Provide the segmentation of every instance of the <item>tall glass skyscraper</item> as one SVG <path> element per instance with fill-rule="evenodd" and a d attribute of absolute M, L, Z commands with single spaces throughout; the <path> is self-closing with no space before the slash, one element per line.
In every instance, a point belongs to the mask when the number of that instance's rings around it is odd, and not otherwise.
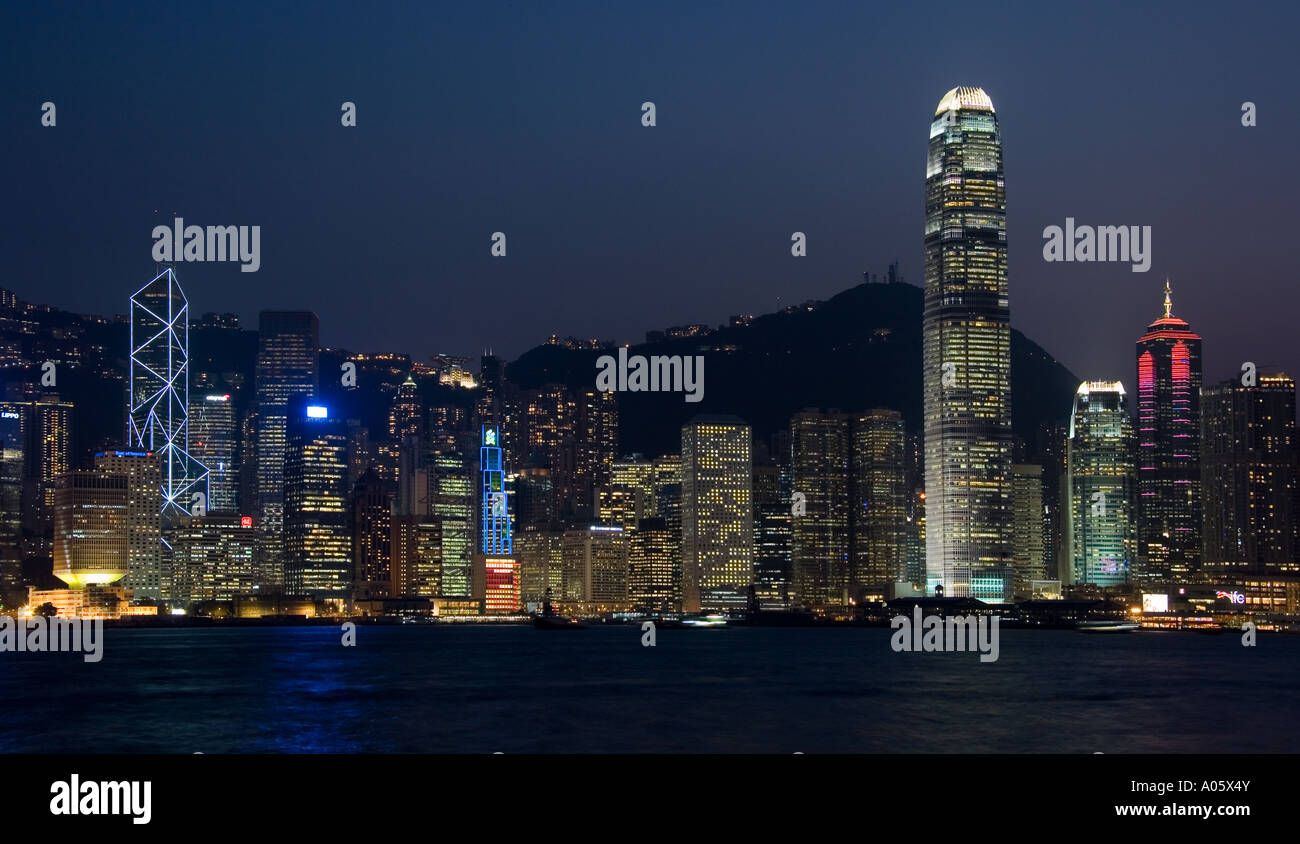
<path fill-rule="evenodd" d="M 502 450 L 499 440 L 499 428 L 483 426 L 481 434 L 480 461 L 481 489 L 480 506 L 481 521 L 480 534 L 480 552 L 486 555 L 509 556 L 512 552 L 511 529 L 508 498 L 502 461 Z"/>
<path fill-rule="evenodd" d="M 345 422 L 331 416 L 329 408 L 306 397 L 296 397 L 287 406 L 287 445 L 283 461 L 284 495 L 284 579 L 286 593 L 324 598 L 346 598 L 351 580 L 352 546 L 348 521 L 348 499 L 346 485 L 348 443 Z"/>
<path fill-rule="evenodd" d="M 0 403 L 0 607 L 8 608 L 10 603 L 21 604 L 20 587 L 21 583 L 22 541 L 21 520 L 25 457 L 22 405 L 15 403 Z"/>
<path fill-rule="evenodd" d="M 1202 407 L 1203 562 L 1207 571 L 1261 574 L 1292 565 L 1296 561 L 1297 468 L 1300 463 L 1300 448 L 1296 433 L 1296 383 L 1287 373 L 1258 373 L 1255 384 L 1244 385 L 1239 378 L 1206 387 L 1201 391 Z"/>
<path fill-rule="evenodd" d="M 428 512 L 441 526 L 441 595 L 452 597 L 468 597 L 472 590 L 472 560 L 474 548 L 474 485 L 470 470 L 461 454 L 454 452 L 433 452 L 428 459 Z"/>
<path fill-rule="evenodd" d="M 1012 593 L 1011 563 L 1012 529 L 1011 482 L 1010 338 L 1003 164 L 999 126 L 990 97 L 980 88 L 957 87 L 942 97 L 931 124 L 926 174 L 925 283 L 923 337 L 923 394 L 925 457 L 927 587 L 942 585 L 945 596 L 967 596 L 992 600 L 1009 600 Z"/>
<path fill-rule="evenodd" d="M 852 502 L 850 512 L 852 571 L 851 582 L 872 588 L 901 580 L 905 573 L 905 539 L 908 492 L 905 473 L 905 428 L 901 414 L 892 410 L 878 408 L 854 415 L 851 421 L 852 446 L 851 473 Z"/>
<path fill-rule="evenodd" d="M 1135 557 L 1132 426 L 1126 395 L 1121 382 L 1092 381 L 1081 384 L 1076 393 L 1070 424 L 1067 452 L 1066 494 L 1068 570 L 1061 573 L 1063 583 L 1113 586 L 1128 582 Z"/>
<path fill-rule="evenodd" d="M 265 532 L 268 561 L 273 569 L 281 565 L 284 512 L 284 470 L 287 441 L 287 410 L 290 400 L 297 396 L 310 396 L 316 394 L 319 362 L 318 341 L 318 319 L 313 312 L 262 311 L 259 321 L 259 345 L 256 363 L 257 440 L 256 453 L 257 512 Z"/>
<path fill-rule="evenodd" d="M 792 572 L 795 604 L 806 609 L 847 603 L 852 568 L 850 475 L 851 437 L 848 417 L 843 414 L 807 410 L 794 414 L 790 424 L 793 487 L 791 491 L 804 495 L 804 509 L 791 519 Z"/>
<path fill-rule="evenodd" d="M 1176 579 L 1199 569 L 1201 556 L 1201 427 L 1200 392 L 1202 377 L 1200 337 L 1191 331 L 1187 322 L 1172 315 L 1171 289 L 1166 281 L 1163 315 L 1149 326 L 1147 333 L 1137 341 L 1138 417 L 1138 550 L 1139 576 L 1147 580 Z"/>
<path fill-rule="evenodd" d="M 188 303 L 173 271 L 169 267 L 135 293 L 130 299 L 130 369 L 128 437 L 130 448 L 158 454 L 162 465 L 162 487 L 161 512 L 167 516 L 189 516 L 197 502 L 208 508 L 208 473 L 206 467 L 190 454 L 188 437 L 189 361 Z"/>
<path fill-rule="evenodd" d="M 238 429 L 231 395 L 224 393 L 197 395 L 190 405 L 189 421 L 191 453 L 207 467 L 209 472 L 209 493 L 208 510 L 234 513 L 238 507 L 238 467 L 237 463 Z"/>

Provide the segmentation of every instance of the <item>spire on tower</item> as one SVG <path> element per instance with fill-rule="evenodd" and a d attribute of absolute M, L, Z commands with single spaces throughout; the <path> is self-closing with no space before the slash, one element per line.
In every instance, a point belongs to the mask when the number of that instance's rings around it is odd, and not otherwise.
<path fill-rule="evenodd" d="M 1164 301 L 1164 319 L 1172 319 L 1172 308 L 1171 289 L 1168 277 L 1166 279 Z"/>

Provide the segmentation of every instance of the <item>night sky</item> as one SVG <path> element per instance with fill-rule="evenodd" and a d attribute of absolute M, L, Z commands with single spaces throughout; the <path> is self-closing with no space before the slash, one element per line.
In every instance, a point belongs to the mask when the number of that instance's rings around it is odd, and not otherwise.
<path fill-rule="evenodd" d="M 1173 2 L 1140 10 L 1127 3 L 1035 4 L 853 3 L 612 3 L 209 4 L 32 4 L 0 16 L 4 185 L 2 285 L 27 300 L 90 313 L 124 313 L 129 295 L 152 277 L 151 228 L 178 213 L 191 225 L 261 225 L 261 271 L 241 274 L 236 263 L 178 265 L 193 311 L 234 311 L 252 328 L 260 308 L 311 309 L 320 315 L 322 344 L 362 351 L 516 355 L 553 333 L 638 342 L 647 329 L 769 311 L 810 298 L 828 298 L 897 259 L 907 280 L 922 284 L 923 182 L 929 123 L 939 98 L 954 85 L 984 86 L 999 113 L 1005 153 L 1012 322 L 1082 377 L 1134 380 L 1134 341 L 1159 311 L 1165 275 L 1173 279 L 1175 311 L 1205 337 L 1206 381 L 1227 377 L 1246 360 L 1300 370 L 1296 343 L 1297 99 L 1297 6 Z M 1133 274 L 1127 264 L 1046 264 L 1041 231 L 1069 217 L 1081 224 L 1153 226 L 1152 270 Z M 808 234 L 808 257 L 790 257 L 793 231 Z M 493 231 L 507 233 L 508 257 L 490 257 Z M 341 102 L 357 103 L 357 127 L 340 126 Z M 1257 103 L 1258 126 L 1241 127 L 1241 103 Z M 656 102 L 658 126 L 642 127 L 640 104 Z M 45 100 L 57 103 L 57 127 L 39 125 Z"/>

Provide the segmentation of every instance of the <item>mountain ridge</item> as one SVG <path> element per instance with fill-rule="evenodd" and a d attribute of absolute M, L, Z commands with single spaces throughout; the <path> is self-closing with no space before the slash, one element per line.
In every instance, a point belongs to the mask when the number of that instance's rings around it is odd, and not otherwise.
<path fill-rule="evenodd" d="M 792 414 L 808 407 L 856 412 L 883 406 L 900 412 L 910 433 L 921 429 L 921 354 L 923 289 L 904 282 L 858 284 L 813 307 L 797 306 L 755 317 L 747 323 L 722 326 L 699 336 L 655 338 L 629 347 L 628 355 L 705 355 L 704 398 L 697 403 L 685 402 L 683 393 L 629 392 L 620 393 L 620 452 L 656 455 L 678 450 L 681 424 L 697 414 L 731 414 L 746 420 L 764 438 L 787 425 Z M 1079 379 L 1035 342 L 1013 327 L 1011 337 L 1012 428 L 1016 435 L 1033 444 L 1040 425 L 1067 419 Z M 527 390 L 558 381 L 578 391 L 595 387 L 596 360 L 612 349 L 575 348 L 549 342 L 528 350 L 506 367 L 507 379 Z"/>

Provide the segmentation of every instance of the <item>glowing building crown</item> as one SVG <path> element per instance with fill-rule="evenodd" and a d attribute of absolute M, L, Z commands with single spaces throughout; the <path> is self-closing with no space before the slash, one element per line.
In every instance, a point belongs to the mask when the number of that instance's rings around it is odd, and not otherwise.
<path fill-rule="evenodd" d="M 935 114 L 937 116 L 945 112 L 957 109 L 978 110 L 994 112 L 994 108 L 990 98 L 982 88 L 976 87 L 956 87 L 947 92 L 938 105 Z"/>

